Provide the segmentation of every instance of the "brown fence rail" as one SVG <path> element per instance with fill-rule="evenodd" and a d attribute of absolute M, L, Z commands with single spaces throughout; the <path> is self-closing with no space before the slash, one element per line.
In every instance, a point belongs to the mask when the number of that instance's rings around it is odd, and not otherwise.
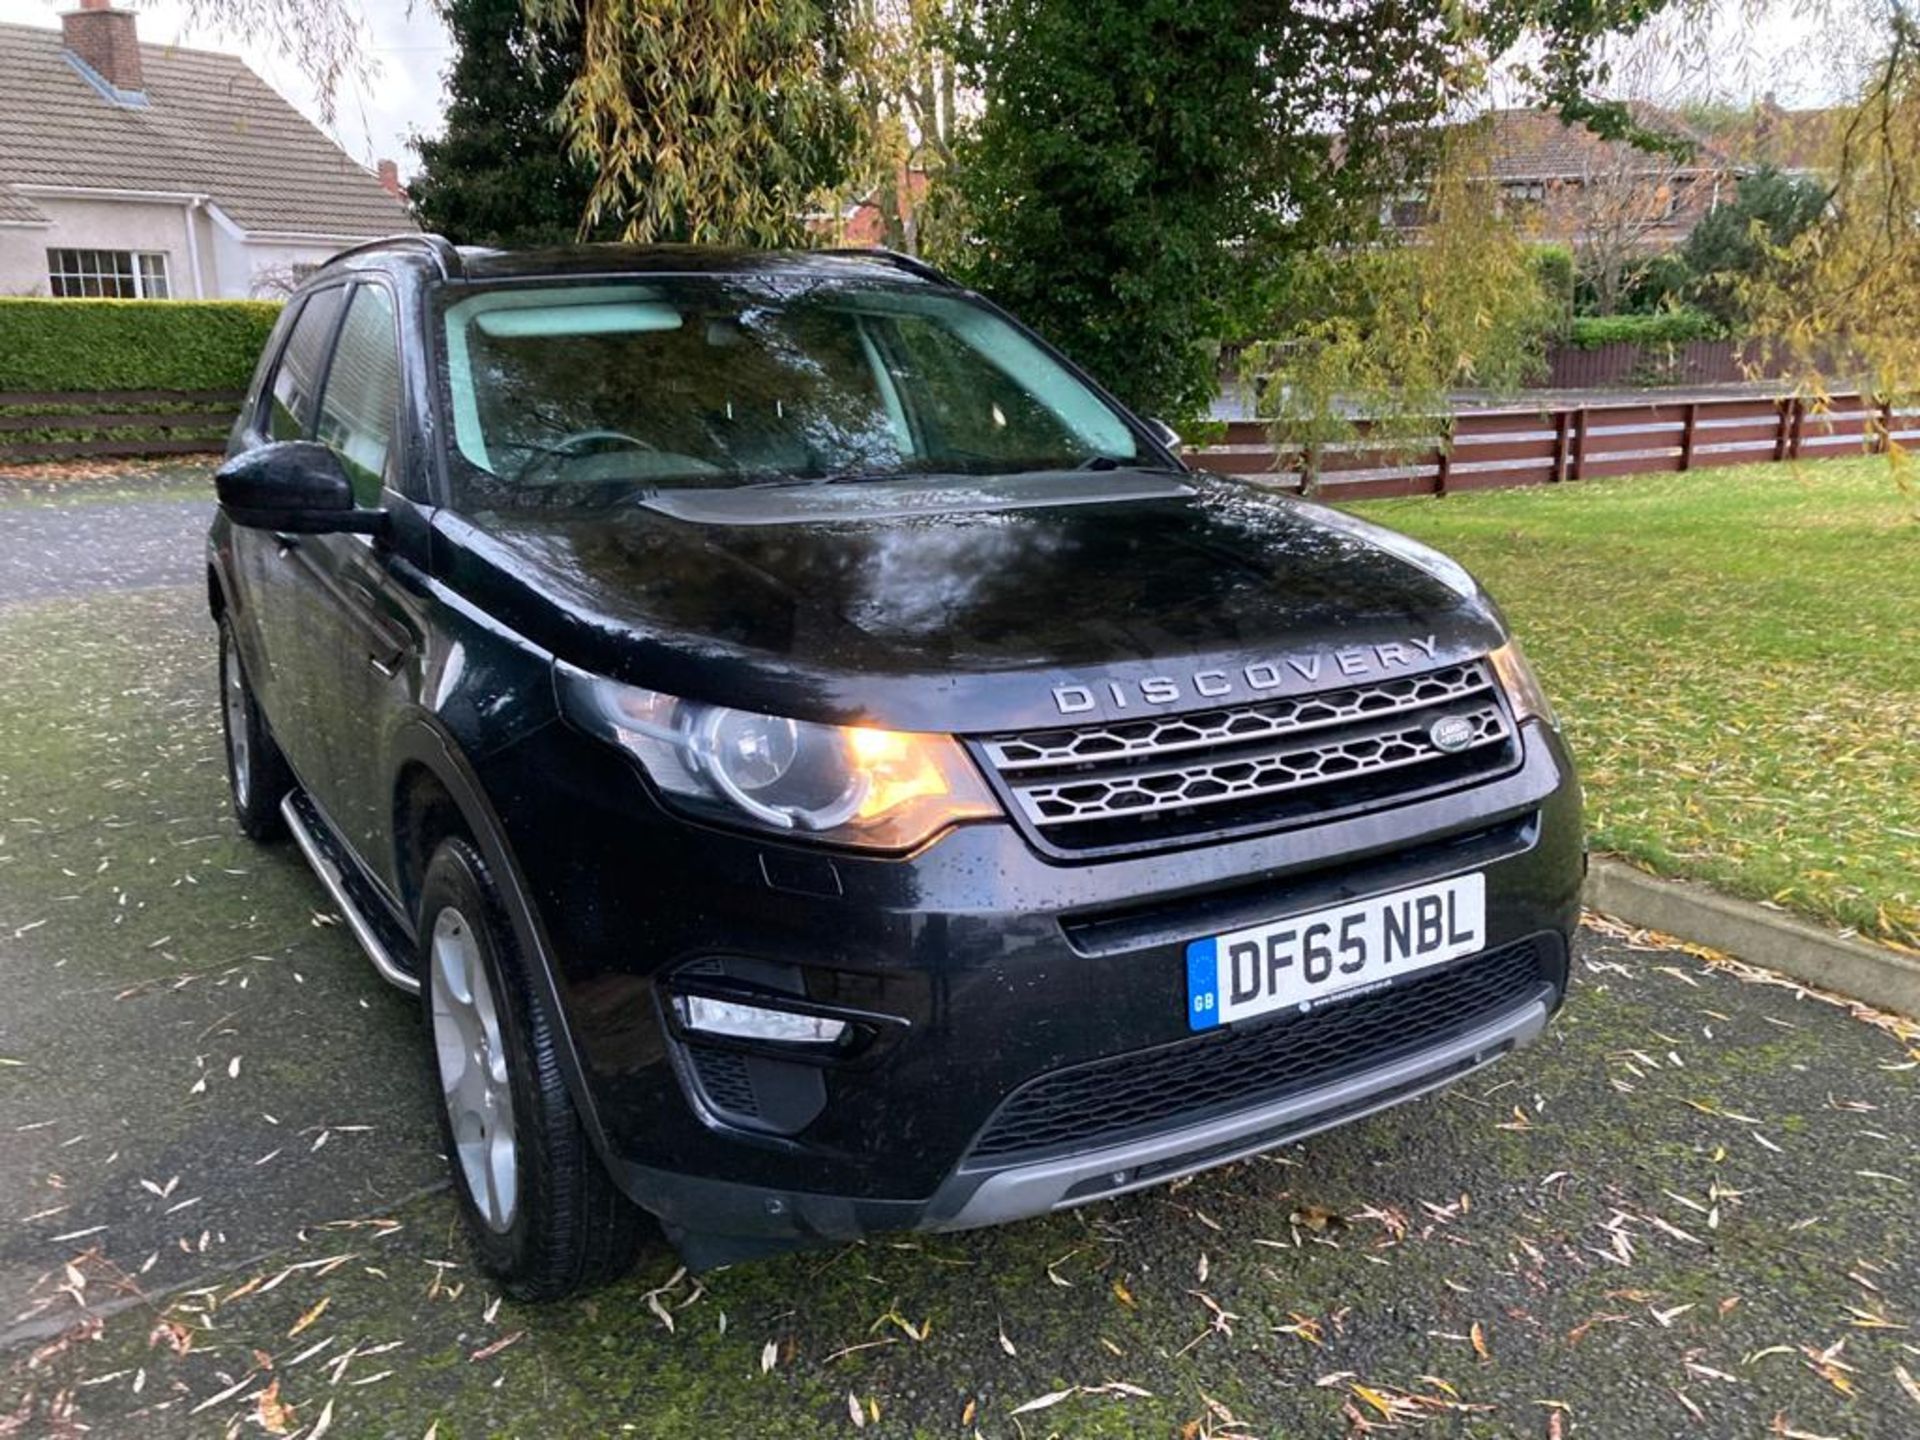
<path fill-rule="evenodd" d="M 137 457 L 221 451 L 244 395 L 238 391 L 135 390 L 75 392 L 0 392 L 0 464 L 82 457 Z"/>
<path fill-rule="evenodd" d="M 1520 407 L 1463 412 L 1432 438 L 1388 447 L 1368 443 L 1363 421 L 1358 441 L 1323 448 L 1311 483 L 1303 452 L 1276 450 L 1265 421 L 1233 421 L 1219 441 L 1187 452 L 1198 468 L 1243 476 L 1283 489 L 1314 491 L 1332 499 L 1414 496 L 1759 462 L 1855 455 L 1882 448 L 1887 438 L 1906 446 L 1920 440 L 1920 410 L 1877 407 L 1857 395 L 1840 395 L 1824 409 L 1795 397 L 1748 397 L 1535 408 Z"/>

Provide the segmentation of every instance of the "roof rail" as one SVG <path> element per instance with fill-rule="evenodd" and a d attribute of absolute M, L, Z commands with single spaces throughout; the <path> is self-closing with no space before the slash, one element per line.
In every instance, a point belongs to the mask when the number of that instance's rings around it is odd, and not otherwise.
<path fill-rule="evenodd" d="M 931 282 L 952 288 L 957 283 L 935 267 L 916 257 L 885 247 L 833 247 L 820 252 L 829 255 L 876 259 Z"/>
<path fill-rule="evenodd" d="M 444 237 L 437 234 L 418 232 L 406 232 L 366 241 L 335 253 L 325 263 L 330 264 L 367 251 L 398 246 L 418 247 L 425 250 L 434 261 L 442 278 L 458 278 L 463 272 L 463 260 L 457 248 Z"/>

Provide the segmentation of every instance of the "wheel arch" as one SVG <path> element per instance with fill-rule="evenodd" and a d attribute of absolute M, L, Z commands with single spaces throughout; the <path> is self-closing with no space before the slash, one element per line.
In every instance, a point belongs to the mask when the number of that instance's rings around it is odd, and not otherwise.
<path fill-rule="evenodd" d="M 435 847 L 450 834 L 461 834 L 479 850 L 501 892 L 499 897 L 529 972 L 528 979 L 552 1017 L 568 1089 L 596 1151 L 606 1160 L 612 1160 L 593 1093 L 580 1061 L 550 944 L 503 826 L 472 765 L 454 737 L 432 716 L 421 711 L 409 719 L 394 736 L 393 830 L 395 871 L 409 927 L 417 931 L 420 884 Z"/>

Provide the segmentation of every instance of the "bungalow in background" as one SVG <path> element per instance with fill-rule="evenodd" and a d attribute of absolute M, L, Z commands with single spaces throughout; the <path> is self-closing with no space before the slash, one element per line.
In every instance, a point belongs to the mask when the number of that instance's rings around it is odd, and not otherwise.
<path fill-rule="evenodd" d="M 83 0 L 79 10 L 63 15 L 61 31 L 0 24 L 0 294 L 149 299 L 240 298 L 282 296 L 327 256 L 368 238 L 414 229 L 393 162 L 383 160 L 377 173 L 357 164 L 235 56 L 139 42 L 133 13 L 110 8 L 109 0 Z"/>

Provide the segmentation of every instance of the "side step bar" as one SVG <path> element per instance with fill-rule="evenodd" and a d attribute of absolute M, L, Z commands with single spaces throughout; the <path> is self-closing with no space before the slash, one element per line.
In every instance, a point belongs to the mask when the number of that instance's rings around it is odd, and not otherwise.
<path fill-rule="evenodd" d="M 347 921 L 349 928 L 382 979 L 404 992 L 417 995 L 421 989 L 419 979 L 396 961 L 372 924 L 351 896 L 340 866 L 327 855 L 316 833 L 317 816 L 311 824 L 304 807 L 299 804 L 300 792 L 296 790 L 283 797 L 279 808 L 303 856 Z"/>

